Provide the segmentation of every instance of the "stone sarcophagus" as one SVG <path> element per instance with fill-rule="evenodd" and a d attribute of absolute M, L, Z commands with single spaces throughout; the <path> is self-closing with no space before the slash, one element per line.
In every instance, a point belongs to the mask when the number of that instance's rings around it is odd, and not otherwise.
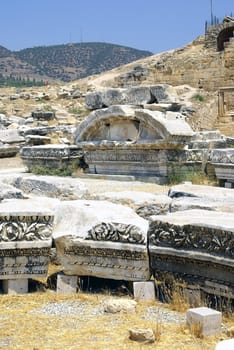
<path fill-rule="evenodd" d="M 177 212 L 166 215 L 154 216 L 150 224 L 149 233 L 149 251 L 151 262 L 151 267 L 156 278 L 166 273 L 172 274 L 176 278 L 181 279 L 190 283 L 197 283 L 203 288 L 211 292 L 214 288 L 218 289 L 218 294 L 234 297 L 234 221 L 233 214 L 222 212 L 216 212 L 205 210 L 187 210 L 183 212 Z"/>
<path fill-rule="evenodd" d="M 148 222 L 140 217 L 130 208 L 105 201 L 84 201 L 74 201 L 60 204 L 57 208 L 56 213 L 55 227 L 53 235 L 59 259 L 64 269 L 64 273 L 69 275 L 88 276 L 93 276 L 112 279 L 133 281 L 146 280 L 150 278 L 148 253 L 147 246 L 147 240 Z"/>
<path fill-rule="evenodd" d="M 52 243 L 52 235 L 53 221 L 54 217 L 51 211 L 41 210 L 33 209 L 30 199 L 26 206 L 23 200 L 6 200 L 0 204 L 0 280 L 5 280 L 5 286 L 11 280 L 22 280 L 26 281 L 30 278 L 46 276 L 48 268 L 50 251 Z"/>

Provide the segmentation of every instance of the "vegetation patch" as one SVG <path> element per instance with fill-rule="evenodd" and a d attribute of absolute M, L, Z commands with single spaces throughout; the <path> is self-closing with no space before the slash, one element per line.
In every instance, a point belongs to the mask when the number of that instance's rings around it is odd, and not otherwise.
<path fill-rule="evenodd" d="M 192 97 L 192 99 L 197 101 L 200 102 L 204 102 L 205 101 L 205 97 L 202 95 L 198 93 L 196 95 L 195 93 Z"/>
<path fill-rule="evenodd" d="M 208 176 L 204 171 L 195 168 L 193 167 L 179 166 L 175 168 L 174 168 L 169 171 L 168 179 L 168 183 L 171 184 L 177 184 L 188 181 L 188 182 L 192 182 L 194 184 L 214 184 L 214 179 Z"/>

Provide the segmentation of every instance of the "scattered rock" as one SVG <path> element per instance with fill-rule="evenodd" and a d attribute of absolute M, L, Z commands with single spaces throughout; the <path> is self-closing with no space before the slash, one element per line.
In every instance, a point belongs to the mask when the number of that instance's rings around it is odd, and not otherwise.
<path fill-rule="evenodd" d="M 129 339 L 142 343 L 154 343 L 155 341 L 155 337 L 154 333 L 152 329 L 130 329 L 129 332 Z"/>
<path fill-rule="evenodd" d="M 123 299 L 114 299 L 110 298 L 112 299 L 108 299 L 103 302 L 103 306 L 104 312 L 108 313 L 112 313 L 112 314 L 121 312 L 128 313 L 135 313 L 136 311 L 137 302 L 133 300 Z"/>

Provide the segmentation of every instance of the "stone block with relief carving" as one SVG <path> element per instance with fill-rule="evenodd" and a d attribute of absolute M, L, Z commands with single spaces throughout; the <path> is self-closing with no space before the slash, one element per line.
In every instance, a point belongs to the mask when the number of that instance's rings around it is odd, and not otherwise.
<path fill-rule="evenodd" d="M 91 201 L 77 200 L 64 203 L 61 202 L 57 207 L 55 214 L 55 226 L 53 234 L 58 255 L 66 275 L 91 276 L 120 280 L 139 281 L 144 280 L 148 280 L 150 275 L 149 264 L 149 260 L 147 248 L 147 240 L 148 222 L 144 219 L 138 216 L 131 208 L 105 201 Z"/>
<path fill-rule="evenodd" d="M 223 212 L 218 212 L 207 210 L 185 210 L 185 211 L 156 216 L 151 217 L 151 221 L 149 231 L 149 251 L 151 262 L 151 267 L 156 277 L 169 273 L 175 277 L 182 279 L 192 284 L 198 282 L 202 289 L 207 290 L 213 294 L 234 298 L 234 280 L 233 275 L 234 261 L 233 257 L 234 235 L 234 222 L 233 213 Z"/>
<path fill-rule="evenodd" d="M 46 276 L 49 262 L 49 257 L 52 241 L 52 235 L 53 221 L 54 217 L 51 211 L 38 209 L 34 207 L 33 203 L 29 200 L 6 200 L 0 203 L 0 279 L 3 280 L 27 279 L 29 278 Z"/>

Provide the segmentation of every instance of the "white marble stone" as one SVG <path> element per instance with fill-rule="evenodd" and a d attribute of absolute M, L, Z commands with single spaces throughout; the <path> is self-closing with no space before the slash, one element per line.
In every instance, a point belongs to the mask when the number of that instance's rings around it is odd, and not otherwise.
<path fill-rule="evenodd" d="M 148 281 L 144 282 L 134 282 L 133 285 L 134 299 L 136 299 L 138 301 L 154 301 L 155 299 L 155 286 L 153 281 Z"/>
<path fill-rule="evenodd" d="M 77 286 L 78 281 L 78 277 L 76 276 L 65 275 L 62 271 L 61 273 L 58 273 L 57 278 L 57 290 L 56 288 L 57 293 L 62 294 L 73 294 L 77 292 L 77 290 L 78 284 Z"/>
<path fill-rule="evenodd" d="M 207 307 L 200 307 L 196 308 L 193 308 L 188 310 L 186 314 L 186 319 L 188 326 L 192 329 L 198 327 L 200 328 L 201 334 L 205 336 L 216 335 L 220 334 L 221 332 L 222 313 Z"/>
<path fill-rule="evenodd" d="M 3 280 L 3 289 L 4 293 L 11 295 L 20 294 L 26 294 L 28 291 L 28 279 L 6 279 L 8 280 Z"/>
<path fill-rule="evenodd" d="M 94 276 L 104 278 L 120 279 L 136 281 L 148 280 L 150 276 L 149 267 L 149 261 L 147 247 L 147 240 L 148 222 L 139 216 L 130 208 L 105 201 L 80 201 L 61 202 L 55 213 L 55 226 L 53 234 L 58 255 L 65 273 L 70 275 L 87 276 Z"/>

